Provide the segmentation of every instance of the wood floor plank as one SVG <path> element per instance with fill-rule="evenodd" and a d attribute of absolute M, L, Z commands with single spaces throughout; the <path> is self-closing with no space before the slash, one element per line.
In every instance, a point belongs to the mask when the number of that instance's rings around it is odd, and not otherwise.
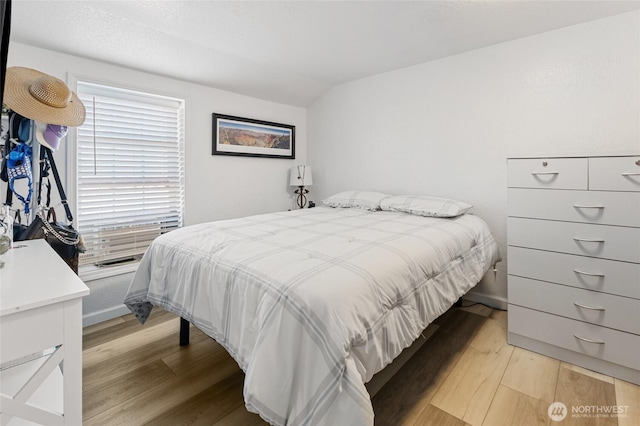
<path fill-rule="evenodd" d="M 225 352 L 224 348 L 213 339 L 206 337 L 199 339 L 196 333 L 203 333 L 196 329 L 191 334 L 191 341 L 186 350 L 179 350 L 169 354 L 161 359 L 175 374 L 184 374 L 194 365 L 209 357 L 213 354 L 219 352 Z"/>
<path fill-rule="evenodd" d="M 430 404 L 425 408 L 417 418 L 415 422 L 410 425 L 404 422 L 401 426 L 465 426 L 465 422 L 445 412 Z"/>
<path fill-rule="evenodd" d="M 473 347 L 469 346 L 460 358 L 451 372 L 434 395 L 431 404 L 457 417 L 474 426 L 481 425 L 488 410 L 494 394 L 499 386 L 500 380 L 508 364 L 513 348 L 509 347 L 504 347 L 496 352 L 482 352 Z"/>
<path fill-rule="evenodd" d="M 187 352 L 192 350 L 191 345 L 184 347 L 179 346 L 177 331 L 172 332 L 170 328 L 168 333 L 159 333 L 155 335 L 156 340 L 147 342 L 144 346 L 133 345 L 131 349 L 121 341 L 123 337 L 114 340 L 114 345 L 107 350 L 111 357 L 106 359 L 100 357 L 87 355 L 87 353 L 103 346 L 109 347 L 108 343 L 89 349 L 83 353 L 83 389 L 88 391 L 100 386 L 109 381 L 133 371 L 145 364 L 168 356 L 177 352 Z M 202 333 L 195 332 L 191 337 L 191 344 L 210 339 Z M 131 334 L 134 338 L 144 332 L 139 328 L 135 333 Z"/>
<path fill-rule="evenodd" d="M 214 425 L 218 421 L 239 407 L 244 407 L 242 391 L 242 387 L 244 379 L 244 375 L 239 369 L 237 372 L 224 379 L 176 406 L 157 415 L 157 417 L 146 423 L 149 426 L 172 426 L 179 425 L 202 426 L 209 426 Z"/>
<path fill-rule="evenodd" d="M 239 407 L 232 411 L 232 412 L 215 423 L 215 426 L 264 426 L 269 425 L 259 415 L 252 413 L 248 412 L 244 406 Z"/>
<path fill-rule="evenodd" d="M 189 400 L 210 387 L 240 370 L 235 361 L 226 353 L 219 352 L 212 355 L 208 361 L 195 365 L 187 374 L 164 382 L 142 393 L 91 418 L 84 422 L 84 426 L 101 425 L 142 425 L 153 420 L 161 413 L 166 412 Z"/>
<path fill-rule="evenodd" d="M 616 398 L 616 404 L 619 406 L 625 407 L 625 413 L 621 413 L 618 417 L 618 426 L 637 426 L 640 422 L 640 386 L 635 385 L 615 378 L 614 382 Z"/>
<path fill-rule="evenodd" d="M 125 352 L 130 352 L 168 336 L 174 336 L 176 339 L 179 334 L 179 318 L 174 318 L 154 326 L 141 328 L 134 334 L 128 334 L 105 343 L 83 350 L 83 358 L 90 364 L 96 364 L 112 358 L 115 356 Z"/>
<path fill-rule="evenodd" d="M 110 381 L 103 384 L 99 387 L 83 392 L 83 419 L 86 420 L 97 415 L 111 407 L 119 405 L 152 387 L 156 386 L 176 376 L 162 361 L 158 360 L 146 364 L 127 374 L 119 376 Z"/>
<path fill-rule="evenodd" d="M 574 408 L 598 406 L 610 407 L 616 405 L 615 389 L 614 384 L 597 379 L 589 375 L 586 375 L 569 368 L 560 367 L 558 378 L 558 382 L 555 400 L 566 405 L 568 411 L 568 415 L 563 421 L 562 425 L 588 425 L 592 426 L 617 425 L 618 423 L 617 418 L 596 416 L 590 413 L 573 413 Z"/>
<path fill-rule="evenodd" d="M 509 346 L 507 342 L 507 327 L 506 316 L 502 317 L 490 318 L 483 322 L 482 326 L 474 336 L 470 342 L 470 345 L 482 352 L 497 352 L 505 347 Z"/>
<path fill-rule="evenodd" d="M 433 395 L 451 370 L 468 345 L 470 340 L 486 320 L 485 318 L 471 313 L 456 310 L 447 316 L 447 321 L 439 321 L 439 327 L 433 335 L 384 387 L 373 397 L 372 401 L 374 409 L 376 425 L 414 424 L 419 416 L 429 403 Z"/>
<path fill-rule="evenodd" d="M 526 395 L 550 403 L 554 402 L 558 373 L 560 366 L 560 361 L 519 348 L 515 348 L 512 357 L 501 381 L 501 384 Z"/>
<path fill-rule="evenodd" d="M 140 324 L 133 314 L 128 314 L 119 318 L 123 321 L 112 324 L 108 327 L 102 328 L 96 327 L 92 330 L 88 330 L 87 334 L 83 336 L 83 349 L 88 349 L 106 342 L 112 341 L 114 339 L 125 336 L 129 334 L 132 326 L 138 329 L 143 328 L 149 328 L 169 320 L 174 320 L 177 316 L 158 307 L 154 307 L 149 318 L 144 325 Z"/>
<path fill-rule="evenodd" d="M 549 425 L 551 421 L 547 413 L 549 404 L 545 401 L 535 398 L 502 385 L 500 385 L 497 390 L 483 423 L 483 426 L 540 426 Z"/>
<path fill-rule="evenodd" d="M 560 367 L 570 369 L 574 371 L 594 378 L 600 380 L 604 381 L 608 383 L 614 384 L 614 380 L 612 377 L 578 366 L 564 362 L 560 362 Z"/>
<path fill-rule="evenodd" d="M 469 345 L 431 400 L 432 405 L 472 425 L 481 425 L 508 364 L 513 350 L 506 342 L 506 322 L 502 320 L 487 319 L 472 339 Z"/>

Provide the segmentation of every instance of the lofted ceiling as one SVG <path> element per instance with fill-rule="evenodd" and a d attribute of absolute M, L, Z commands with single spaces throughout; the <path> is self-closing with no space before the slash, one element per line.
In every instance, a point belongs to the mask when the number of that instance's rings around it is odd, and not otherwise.
<path fill-rule="evenodd" d="M 290 105 L 306 106 L 333 86 L 356 79 L 575 24 L 640 9 L 640 1 L 518 0 L 491 1 L 459 0 L 435 1 L 231 1 L 158 0 L 13 0 L 11 40 L 35 46 L 201 84 Z"/>

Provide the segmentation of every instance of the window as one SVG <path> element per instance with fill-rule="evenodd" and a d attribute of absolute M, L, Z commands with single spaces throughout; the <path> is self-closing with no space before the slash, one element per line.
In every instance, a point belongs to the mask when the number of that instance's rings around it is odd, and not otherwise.
<path fill-rule="evenodd" d="M 184 101 L 177 99 L 86 82 L 77 81 L 77 93 L 87 110 L 86 121 L 77 130 L 77 151 L 76 162 L 77 184 L 77 228 L 81 233 L 87 250 L 80 258 L 80 265 L 92 264 L 106 266 L 139 259 L 153 239 L 182 225 L 184 198 Z"/>

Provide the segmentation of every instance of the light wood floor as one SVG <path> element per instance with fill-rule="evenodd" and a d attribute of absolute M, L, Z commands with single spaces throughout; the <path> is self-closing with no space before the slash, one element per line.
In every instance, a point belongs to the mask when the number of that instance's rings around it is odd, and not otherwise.
<path fill-rule="evenodd" d="M 377 425 L 490 425 L 552 425 L 546 410 L 553 401 L 563 402 L 571 410 L 571 406 L 624 406 L 627 412 L 614 417 L 573 417 L 571 413 L 558 425 L 640 425 L 640 390 L 637 386 L 508 345 L 506 341 L 506 313 L 476 305 L 468 308 L 454 308 L 429 327 L 436 328 L 422 348 L 372 398 Z M 180 348 L 178 344 L 179 319 L 174 315 L 155 309 L 144 327 L 129 315 L 86 328 L 84 332 L 83 368 L 83 416 L 85 425 L 243 425 L 266 425 L 259 417 L 246 411 L 242 398 L 243 373 L 232 359 L 217 343 L 192 327 L 190 346 Z"/>

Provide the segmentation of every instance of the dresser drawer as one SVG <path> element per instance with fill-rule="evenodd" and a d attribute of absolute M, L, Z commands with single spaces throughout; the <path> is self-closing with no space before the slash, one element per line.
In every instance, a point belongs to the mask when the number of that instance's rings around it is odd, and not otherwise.
<path fill-rule="evenodd" d="M 508 174 L 508 187 L 566 189 L 579 189 L 586 190 L 588 187 L 588 158 L 540 158 L 538 159 L 510 159 L 507 164 Z"/>
<path fill-rule="evenodd" d="M 640 334 L 640 300 L 591 291 L 514 276 L 509 276 L 508 283 L 508 289 L 509 303 L 602 326 L 636 334 Z"/>
<path fill-rule="evenodd" d="M 636 227 L 640 227 L 640 193 L 626 192 L 585 191 L 569 190 L 552 190 L 509 188 L 508 192 L 508 216 L 556 220 L 613 225 Z"/>
<path fill-rule="evenodd" d="M 508 312 L 509 332 L 521 335 L 596 358 L 632 368 L 636 370 L 640 368 L 640 336 L 587 323 L 513 305 L 509 305 Z"/>
<path fill-rule="evenodd" d="M 507 221 L 508 231 L 508 245 L 529 248 L 616 260 L 640 263 L 640 228 L 588 224 L 531 219 L 509 217 Z"/>
<path fill-rule="evenodd" d="M 640 192 L 640 155 L 633 157 L 598 157 L 589 159 L 589 188 L 592 190 L 633 191 Z"/>
<path fill-rule="evenodd" d="M 0 363 L 16 360 L 27 355 L 42 351 L 64 343 L 64 334 L 62 325 L 64 322 L 63 303 L 54 304 L 34 309 L 26 310 L 2 316 L 0 323 L 0 334 L 2 341 L 0 348 Z"/>
<path fill-rule="evenodd" d="M 508 274 L 561 284 L 579 288 L 639 299 L 640 299 L 640 264 L 624 262 L 530 249 L 510 246 L 508 250 Z"/>

